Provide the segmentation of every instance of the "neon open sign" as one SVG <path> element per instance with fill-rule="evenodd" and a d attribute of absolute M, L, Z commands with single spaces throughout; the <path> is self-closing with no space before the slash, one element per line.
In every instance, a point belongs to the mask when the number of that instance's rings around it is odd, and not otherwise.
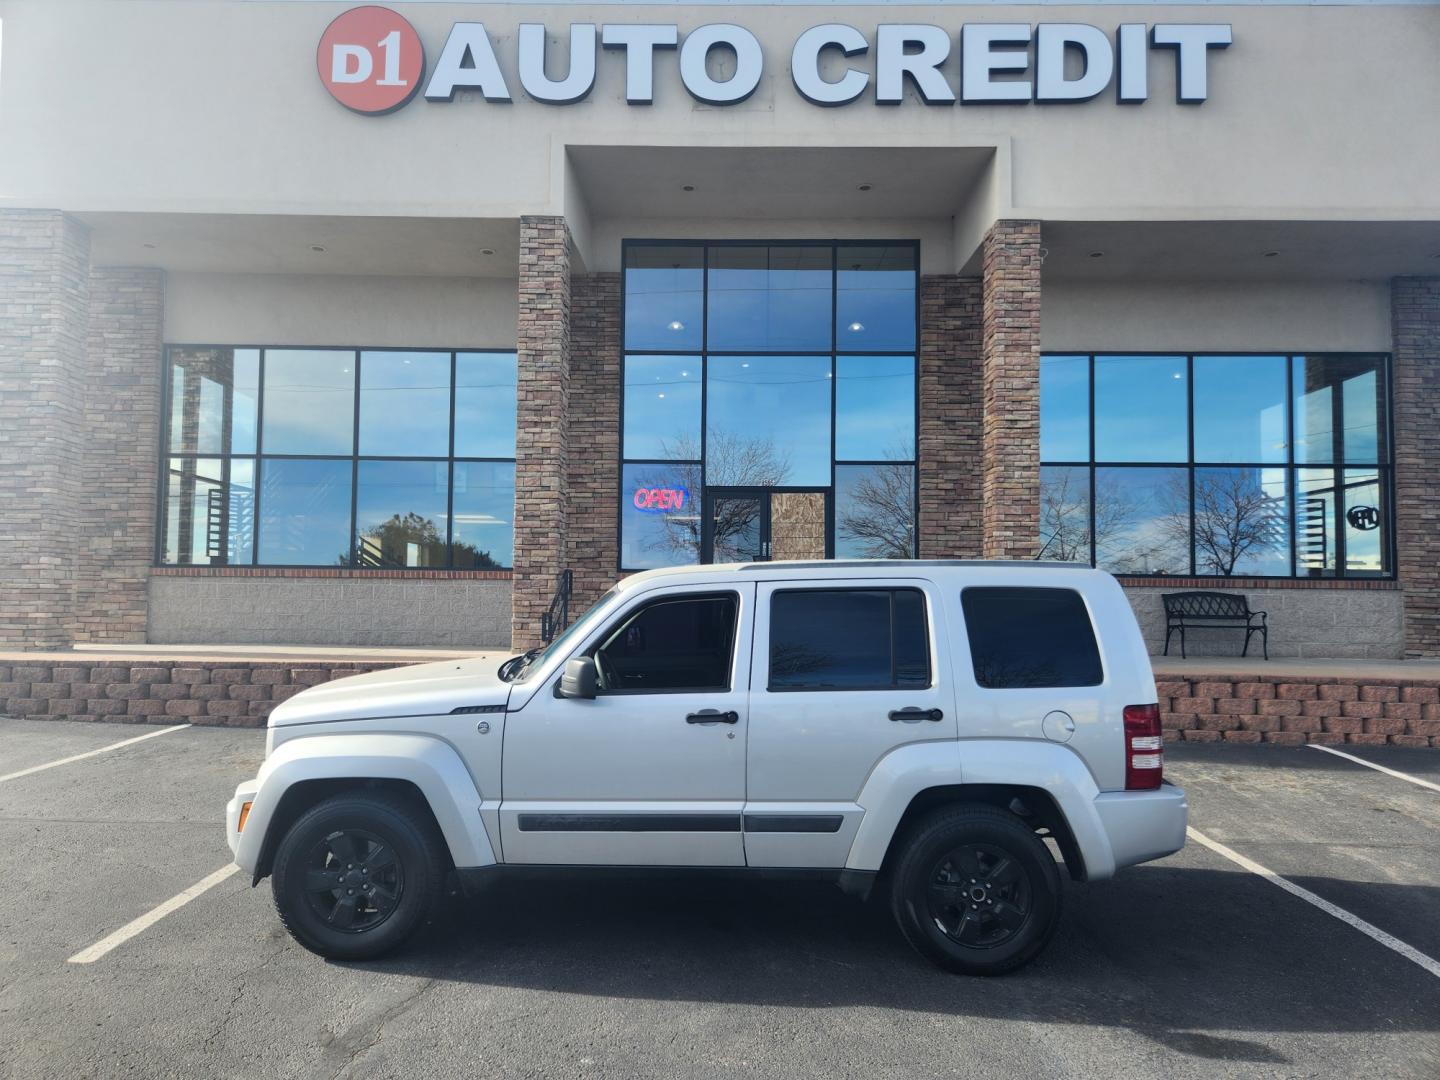
<path fill-rule="evenodd" d="M 632 498 L 633 504 L 637 510 L 650 513 L 660 513 L 677 511 L 683 508 L 688 498 L 688 492 L 682 487 L 645 487 L 636 490 Z"/>

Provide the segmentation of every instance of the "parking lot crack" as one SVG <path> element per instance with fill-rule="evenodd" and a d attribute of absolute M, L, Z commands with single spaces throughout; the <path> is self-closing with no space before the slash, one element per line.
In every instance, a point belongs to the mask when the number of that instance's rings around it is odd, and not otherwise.
<path fill-rule="evenodd" d="M 345 1034 L 337 1037 L 329 1049 L 345 1054 L 344 1060 L 331 1075 L 330 1080 L 340 1080 L 350 1074 L 361 1058 L 380 1042 L 386 1025 L 411 1010 L 440 981 L 438 977 L 431 977 L 419 983 L 401 999 L 380 1011 L 374 1018 L 352 1026 Z"/>

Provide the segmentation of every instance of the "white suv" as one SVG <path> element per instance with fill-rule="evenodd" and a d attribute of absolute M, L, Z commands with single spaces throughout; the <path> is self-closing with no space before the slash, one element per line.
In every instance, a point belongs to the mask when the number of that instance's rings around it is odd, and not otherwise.
<path fill-rule="evenodd" d="M 827 873 L 847 891 L 866 897 L 879 882 L 909 943 L 943 968 L 982 975 L 1015 969 L 1039 953 L 1056 928 L 1062 892 L 1051 840 L 1073 880 L 1101 880 L 1125 866 L 1172 854 L 1184 845 L 1187 807 L 1184 791 L 1163 782 L 1159 716 L 1149 658 L 1126 597 L 1109 574 L 1072 566 L 1028 562 L 825 562 L 707 566 L 646 572 L 624 579 L 548 647 L 497 664 L 481 659 L 398 668 L 319 685 L 284 702 L 271 714 L 265 763 L 228 805 L 228 840 L 237 862 L 257 881 L 270 874 L 280 918 L 303 945 L 328 957 L 365 958 L 396 947 L 427 919 L 450 881 L 469 891 L 517 867 L 675 867 Z"/>

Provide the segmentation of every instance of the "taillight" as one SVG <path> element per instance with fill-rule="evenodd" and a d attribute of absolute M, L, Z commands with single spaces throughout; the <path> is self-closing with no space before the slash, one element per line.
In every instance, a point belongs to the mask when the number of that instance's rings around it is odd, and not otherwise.
<path fill-rule="evenodd" d="M 1126 769 L 1126 790 L 1146 790 L 1161 787 L 1163 775 L 1163 739 L 1161 729 L 1159 704 L 1125 706 L 1123 711 Z"/>

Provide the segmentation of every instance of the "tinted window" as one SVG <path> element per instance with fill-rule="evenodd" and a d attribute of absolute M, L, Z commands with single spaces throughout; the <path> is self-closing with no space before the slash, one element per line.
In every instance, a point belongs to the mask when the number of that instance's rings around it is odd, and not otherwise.
<path fill-rule="evenodd" d="M 697 245 L 686 246 L 632 246 L 626 250 L 625 288 L 625 346 L 631 349 L 670 351 L 700 348 L 704 321 L 703 278 L 704 249 Z"/>
<path fill-rule="evenodd" d="M 749 351 L 830 350 L 832 343 L 831 325 L 833 285 L 831 248 L 823 247 L 777 246 L 712 247 L 709 255 L 708 298 L 708 348 L 718 350 Z"/>
<path fill-rule="evenodd" d="M 1288 359 L 1284 356 L 1195 356 L 1194 361 L 1194 455 L 1195 461 L 1265 463 L 1286 461 L 1288 452 L 1286 389 Z"/>
<path fill-rule="evenodd" d="M 517 359 L 515 353 L 457 353 L 455 361 L 455 457 L 514 458 L 517 400 Z"/>
<path fill-rule="evenodd" d="M 1049 588 L 969 588 L 962 591 L 962 603 L 976 681 L 983 688 L 1008 688 L 1090 686 L 1099 684 L 1103 677 L 1098 650 L 1088 613 L 1079 594 L 1072 590 Z"/>
<path fill-rule="evenodd" d="M 625 617 L 597 651 L 607 689 L 627 691 L 728 689 L 738 604 L 733 593 L 724 595 L 665 600 L 652 603 Z"/>
<path fill-rule="evenodd" d="M 839 247 L 836 253 L 836 348 L 843 350 L 903 350 L 915 348 L 915 249 L 907 244 L 893 247 L 877 246 Z"/>
<path fill-rule="evenodd" d="M 359 454 L 384 456 L 443 457 L 449 455 L 451 359 L 450 353 L 399 352 L 365 352 L 361 356 L 359 426 Z"/>
<path fill-rule="evenodd" d="M 1188 457 L 1188 394 L 1187 361 L 1184 356 L 1096 356 L 1094 371 L 1095 451 L 1096 461 L 1125 461 L 1182 462 Z"/>
<path fill-rule="evenodd" d="M 356 354 L 346 350 L 266 350 L 263 398 L 263 451 L 268 454 L 352 454 L 354 445 L 354 403 Z"/>
<path fill-rule="evenodd" d="M 707 437 L 705 473 L 706 483 L 719 486 L 828 486 L 831 478 L 831 359 L 827 356 L 767 356 L 751 358 L 710 357 L 707 370 Z"/>
<path fill-rule="evenodd" d="M 927 629 L 923 594 L 914 589 L 814 590 L 776 592 L 771 598 L 769 690 L 806 690 L 922 688 L 930 684 Z"/>

